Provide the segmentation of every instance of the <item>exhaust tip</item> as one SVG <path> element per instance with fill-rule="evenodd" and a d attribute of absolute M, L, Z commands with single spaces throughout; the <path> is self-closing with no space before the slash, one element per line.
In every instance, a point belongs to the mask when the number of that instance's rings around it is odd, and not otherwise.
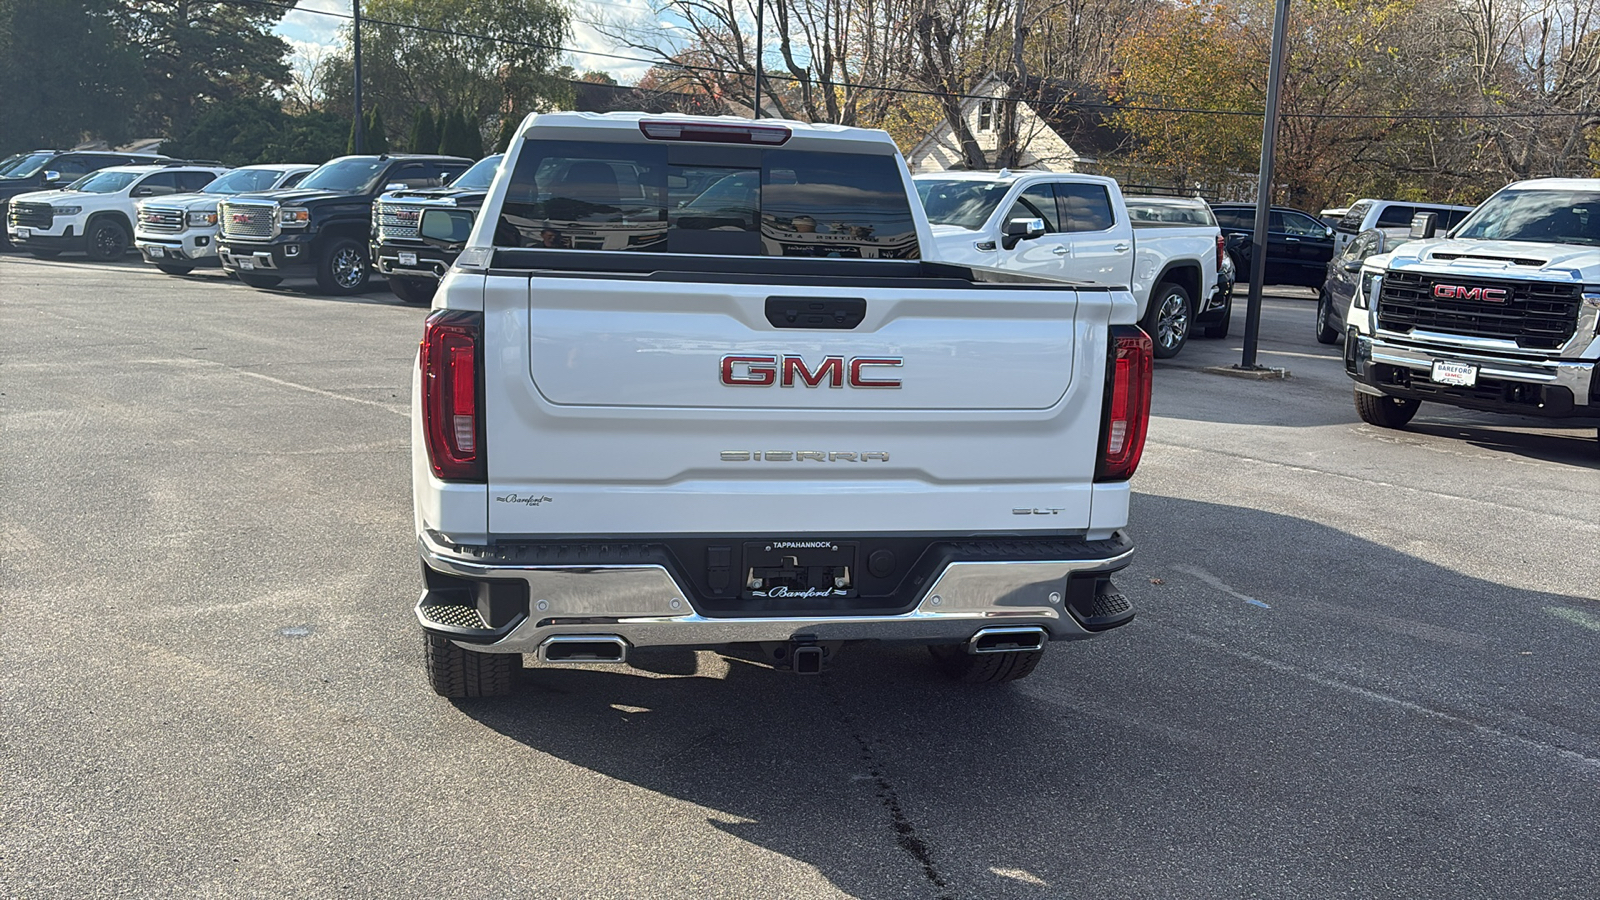
<path fill-rule="evenodd" d="M 976 654 L 1005 653 L 1034 651 L 1043 649 L 1049 638 L 1048 634 L 1041 626 L 1007 626 L 981 629 L 967 643 L 967 653 Z"/>
<path fill-rule="evenodd" d="M 628 644 L 622 637 L 613 635 L 558 635 L 547 639 L 539 647 L 537 657 L 541 662 L 554 663 L 608 663 L 619 664 L 626 663 Z"/>

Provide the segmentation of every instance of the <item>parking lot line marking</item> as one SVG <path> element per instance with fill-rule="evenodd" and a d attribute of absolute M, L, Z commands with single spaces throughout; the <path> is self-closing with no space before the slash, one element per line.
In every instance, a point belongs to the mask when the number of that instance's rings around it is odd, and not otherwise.
<path fill-rule="evenodd" d="M 223 365 L 219 363 L 222 367 L 241 375 L 258 379 L 282 386 L 322 396 L 358 404 L 370 406 L 403 416 L 409 417 L 411 410 L 393 405 L 336 393 L 276 378 L 258 373 Z"/>
<path fill-rule="evenodd" d="M 1218 641 L 1178 628 L 1147 621 L 1144 627 L 1169 632 L 1183 639 L 1221 653 L 1334 690 L 1386 705 L 1396 707 L 1435 720 L 1463 727 L 1497 742 L 1557 757 L 1600 776 L 1600 759 L 1546 742 L 1510 733 L 1423 705 L 1352 684 L 1284 662 L 1227 646 Z"/>
<path fill-rule="evenodd" d="M 1176 570 L 1190 575 L 1218 590 L 1244 602 L 1265 609 L 1273 608 L 1266 603 L 1255 598 L 1246 595 L 1234 589 L 1209 572 L 1192 566 L 1173 566 Z"/>

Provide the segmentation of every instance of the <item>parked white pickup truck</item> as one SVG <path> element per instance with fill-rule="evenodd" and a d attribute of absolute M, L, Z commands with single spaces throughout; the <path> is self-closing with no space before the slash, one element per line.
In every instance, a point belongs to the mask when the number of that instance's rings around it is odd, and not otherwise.
<path fill-rule="evenodd" d="M 415 523 L 426 586 L 416 607 L 432 688 L 449 697 L 507 692 L 528 653 L 544 663 L 624 663 L 636 648 L 737 648 L 776 667 L 816 673 L 850 640 L 927 645 L 944 671 L 971 682 L 1005 682 L 1030 673 L 1049 641 L 1087 638 L 1130 621 L 1134 610 L 1110 578 L 1130 561 L 1129 484 L 1145 441 L 1152 359 L 1129 292 L 1109 285 L 1077 285 L 920 259 L 932 237 L 895 144 L 881 131 L 767 120 L 551 112 L 525 119 L 478 214 L 436 207 L 421 213 L 420 238 L 461 251 L 437 291 L 423 334 L 413 395 Z"/>
<path fill-rule="evenodd" d="M 1158 359 L 1178 355 L 1196 324 L 1209 336 L 1226 336 L 1231 294 L 1219 288 L 1218 270 L 1225 251 L 1219 228 L 1207 209 L 1204 221 L 1164 221 L 1148 203 L 1174 204 L 1173 209 L 1202 202 L 1176 199 L 1143 201 L 1144 219 L 1133 218 L 1115 179 L 1076 173 L 1002 172 L 952 172 L 914 176 L 915 185 L 933 229 L 934 248 L 927 254 L 946 261 L 1129 288 L 1136 299 L 1139 323 L 1151 336 Z"/>
<path fill-rule="evenodd" d="M 1424 400 L 1473 409 L 1554 418 L 1600 417 L 1600 179 L 1541 179 L 1511 184 L 1489 198 L 1443 239 L 1411 241 L 1364 262 L 1346 321 L 1345 365 L 1355 384 L 1355 406 L 1364 422 L 1390 428 L 1405 427 Z M 1437 223 L 1424 211 L 1411 232 L 1428 239 Z"/>
<path fill-rule="evenodd" d="M 195 192 L 161 197 L 140 202 L 137 206 L 134 239 L 144 261 L 155 265 L 168 274 L 185 275 L 200 265 L 218 266 L 217 239 L 219 233 L 218 208 L 220 199 L 237 195 L 292 187 L 317 167 L 304 164 L 247 165 L 226 173 Z"/>

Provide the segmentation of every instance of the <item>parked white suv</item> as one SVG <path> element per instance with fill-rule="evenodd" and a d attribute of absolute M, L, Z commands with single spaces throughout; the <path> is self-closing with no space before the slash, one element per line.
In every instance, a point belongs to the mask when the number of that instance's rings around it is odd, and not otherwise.
<path fill-rule="evenodd" d="M 198 191 L 228 169 L 224 166 L 175 162 L 170 164 L 110 167 L 86 175 L 62 189 L 17 195 L 9 205 L 6 227 L 11 242 L 40 258 L 52 258 L 63 252 L 84 252 L 92 259 L 106 261 L 120 259 L 132 246 L 137 201 L 145 198 Z"/>
<path fill-rule="evenodd" d="M 1173 199 L 1166 206 L 1142 205 L 1143 220 L 1133 219 L 1116 180 L 1089 174 L 1003 171 L 997 172 L 952 172 L 914 176 L 914 183 L 932 227 L 934 249 L 926 256 L 954 263 L 995 268 L 1079 282 L 1129 288 L 1135 298 L 1140 326 L 1151 336 L 1157 358 L 1170 358 L 1181 351 L 1198 320 L 1209 334 L 1224 336 L 1228 296 L 1219 290 L 1218 270 L 1225 251 L 1220 230 L 1207 209 L 1194 218 L 1196 201 Z"/>
<path fill-rule="evenodd" d="M 138 202 L 135 230 L 135 244 L 146 262 L 154 264 L 168 274 L 183 275 L 204 264 L 217 265 L 218 203 L 223 197 L 292 187 L 317 167 L 305 164 L 278 164 L 240 167 L 219 177 L 195 193 L 167 196 Z"/>

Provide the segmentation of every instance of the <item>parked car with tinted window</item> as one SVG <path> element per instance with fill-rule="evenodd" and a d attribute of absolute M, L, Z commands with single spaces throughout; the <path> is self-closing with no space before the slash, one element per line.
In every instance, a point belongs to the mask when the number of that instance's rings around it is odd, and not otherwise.
<path fill-rule="evenodd" d="M 1325 279 L 1327 264 L 1334 254 L 1334 231 L 1309 212 L 1286 207 L 1273 207 L 1269 211 L 1265 283 L 1320 288 Z M 1248 282 L 1253 272 L 1251 260 L 1256 210 L 1254 203 L 1212 203 L 1212 209 L 1226 241 L 1229 254 L 1233 256 L 1239 280 Z"/>
<path fill-rule="evenodd" d="M 132 246 L 137 202 L 146 198 L 195 192 L 206 186 L 228 168 L 217 164 L 175 161 L 153 165 L 108 167 L 84 176 L 61 189 L 17 195 L 9 204 L 6 227 L 11 241 L 39 258 L 52 258 L 63 252 L 85 252 L 92 260 L 109 261 L 120 259 Z"/>
<path fill-rule="evenodd" d="M 1370 258 L 1384 254 L 1413 239 L 1406 229 L 1369 229 L 1356 237 L 1328 264 L 1326 281 L 1320 290 L 1315 323 L 1316 340 L 1324 344 L 1334 344 L 1343 337 L 1347 317 L 1364 262 Z"/>
<path fill-rule="evenodd" d="M 9 201 L 17 195 L 65 186 L 90 173 L 111 166 L 149 164 L 169 159 L 157 154 L 108 151 L 68 151 L 44 149 L 13 155 L 0 164 L 0 223 L 5 220 Z M 10 246 L 4 234 L 0 234 L 0 247 Z"/>
<path fill-rule="evenodd" d="M 1336 253 L 1358 235 L 1370 229 L 1408 229 L 1417 213 L 1428 212 L 1437 215 L 1436 226 L 1440 233 L 1450 230 L 1463 220 L 1473 207 L 1396 200 L 1362 199 L 1351 205 L 1335 226 Z"/>

